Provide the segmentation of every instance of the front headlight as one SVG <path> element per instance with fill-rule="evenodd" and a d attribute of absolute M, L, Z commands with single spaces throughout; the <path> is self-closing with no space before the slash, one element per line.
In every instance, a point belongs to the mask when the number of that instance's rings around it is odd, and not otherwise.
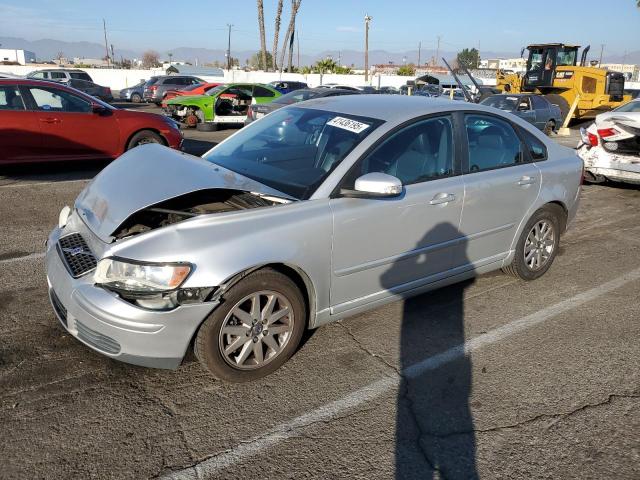
<path fill-rule="evenodd" d="M 177 289 L 186 280 L 192 269 L 192 265 L 185 263 L 169 263 L 165 264 L 147 263 L 139 263 L 111 258 L 105 258 L 98 263 L 94 276 L 94 282 L 111 289 L 134 293 L 147 294 L 159 293 Z"/>

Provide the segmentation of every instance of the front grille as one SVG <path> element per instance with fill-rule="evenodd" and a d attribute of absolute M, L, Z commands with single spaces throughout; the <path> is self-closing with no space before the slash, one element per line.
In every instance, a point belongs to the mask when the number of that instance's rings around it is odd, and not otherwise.
<path fill-rule="evenodd" d="M 58 250 L 70 274 L 75 278 L 77 278 L 95 269 L 97 265 L 96 259 L 81 235 L 77 233 L 74 233 L 61 238 L 58 242 Z"/>
<path fill-rule="evenodd" d="M 100 333 L 88 327 L 76 319 L 75 323 L 77 330 L 79 339 L 101 351 L 111 354 L 116 354 L 120 352 L 121 346 L 116 340 Z"/>
<path fill-rule="evenodd" d="M 67 328 L 67 311 L 63 304 L 62 304 L 52 288 L 50 289 L 50 296 L 52 305 L 57 316 L 63 325 Z"/>

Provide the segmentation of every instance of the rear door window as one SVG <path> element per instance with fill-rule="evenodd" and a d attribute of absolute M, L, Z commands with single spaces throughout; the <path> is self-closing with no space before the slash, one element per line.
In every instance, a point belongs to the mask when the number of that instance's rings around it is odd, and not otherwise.
<path fill-rule="evenodd" d="M 491 116 L 470 114 L 465 116 L 465 124 L 467 133 L 469 149 L 469 169 L 471 173 L 516 165 L 524 162 L 523 148 L 519 137 L 509 122 Z"/>
<path fill-rule="evenodd" d="M 530 156 L 531 160 L 536 161 L 541 161 L 547 159 L 547 151 L 546 147 L 542 141 L 541 141 L 532 134 L 524 129 L 520 129 L 521 133 L 524 138 L 525 144 Z"/>
<path fill-rule="evenodd" d="M 91 78 L 87 73 L 83 72 L 70 72 L 69 74 L 71 78 L 76 79 L 84 80 L 87 81 L 92 82 Z"/>
<path fill-rule="evenodd" d="M 67 75 L 63 72 L 50 72 L 51 78 L 54 79 L 66 79 L 67 77 Z"/>
<path fill-rule="evenodd" d="M 0 110 L 25 110 L 25 105 L 22 97 L 19 90 L 16 86 L 4 85 L 0 87 Z"/>
<path fill-rule="evenodd" d="M 40 71 L 41 72 L 37 72 L 32 75 L 31 74 L 31 78 L 42 79 L 48 79 L 48 72 L 44 72 Z"/>
<path fill-rule="evenodd" d="M 533 108 L 537 110 L 548 109 L 548 102 L 540 96 L 535 96 L 535 95 L 531 97 L 531 99 L 533 104 Z"/>

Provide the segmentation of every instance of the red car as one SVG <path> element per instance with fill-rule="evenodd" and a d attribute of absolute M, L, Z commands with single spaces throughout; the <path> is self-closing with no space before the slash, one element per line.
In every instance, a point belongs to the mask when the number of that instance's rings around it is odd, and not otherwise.
<path fill-rule="evenodd" d="M 178 125 L 171 119 L 156 114 L 119 109 L 77 90 L 58 83 L 38 80 L 0 79 L 0 164 L 64 160 L 115 159 L 127 150 L 144 143 L 160 143 L 176 149 L 180 148 L 183 137 Z"/>
<path fill-rule="evenodd" d="M 161 104 L 162 108 L 166 108 L 166 101 L 175 97 L 180 96 L 189 96 L 204 95 L 208 91 L 213 88 L 217 86 L 222 85 L 222 83 L 203 83 L 199 84 L 193 85 L 182 90 L 168 90 L 165 95 Z"/>

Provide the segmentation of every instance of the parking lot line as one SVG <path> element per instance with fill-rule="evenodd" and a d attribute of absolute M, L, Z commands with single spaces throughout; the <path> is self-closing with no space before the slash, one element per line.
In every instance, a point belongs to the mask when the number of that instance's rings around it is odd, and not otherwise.
<path fill-rule="evenodd" d="M 29 187 L 45 185 L 52 185 L 83 182 L 88 182 L 92 179 L 75 179 L 73 180 L 62 180 L 58 181 L 38 182 L 15 182 L 0 184 L 0 188 L 26 187 Z"/>
<path fill-rule="evenodd" d="M 28 255 L 0 260 L 0 265 L 13 263 L 23 261 L 37 259 L 41 259 L 45 257 L 45 252 L 37 252 Z"/>
<path fill-rule="evenodd" d="M 278 425 L 262 435 L 243 442 L 190 467 L 169 473 L 159 478 L 176 480 L 215 477 L 219 471 L 251 458 L 259 452 L 297 435 L 300 430 L 318 423 L 330 421 L 338 417 L 345 412 L 376 398 L 398 386 L 401 379 L 395 375 L 372 383 L 339 399 L 321 406 L 315 410 Z M 486 346 L 496 343 L 580 306 L 597 298 L 607 294 L 633 281 L 640 280 L 640 267 L 605 283 L 526 316 L 514 320 L 436 355 L 427 358 L 407 368 L 401 372 L 404 377 L 413 378 L 474 352 Z"/>

